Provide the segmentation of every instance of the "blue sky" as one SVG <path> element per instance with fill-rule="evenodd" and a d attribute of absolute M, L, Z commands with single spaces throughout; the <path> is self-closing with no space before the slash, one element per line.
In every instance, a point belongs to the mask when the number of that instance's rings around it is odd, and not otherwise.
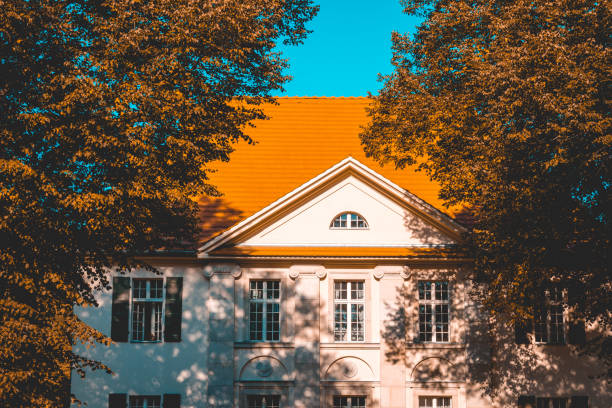
<path fill-rule="evenodd" d="M 391 60 L 391 31 L 396 31 L 413 33 L 420 19 L 402 13 L 402 8 L 398 0 L 314 0 L 320 7 L 319 13 L 308 26 L 313 31 L 303 44 L 296 47 L 280 47 L 291 66 L 287 72 L 294 79 L 285 85 L 285 92 L 277 92 L 276 95 L 301 96 L 366 96 L 368 91 L 375 93 L 382 86 L 377 80 L 377 73 L 389 74 L 392 70 Z"/>

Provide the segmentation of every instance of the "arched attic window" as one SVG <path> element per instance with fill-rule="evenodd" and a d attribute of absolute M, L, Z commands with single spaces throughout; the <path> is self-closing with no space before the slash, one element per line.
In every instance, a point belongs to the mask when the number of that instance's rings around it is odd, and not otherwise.
<path fill-rule="evenodd" d="M 356 213 L 352 212 L 343 212 L 337 216 L 333 219 L 330 225 L 330 229 L 368 229 L 368 223 L 363 217 Z"/>

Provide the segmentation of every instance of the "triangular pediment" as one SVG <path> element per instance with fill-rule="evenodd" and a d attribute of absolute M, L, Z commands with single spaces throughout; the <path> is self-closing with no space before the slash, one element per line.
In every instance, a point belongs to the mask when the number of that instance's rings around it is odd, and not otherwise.
<path fill-rule="evenodd" d="M 200 256 L 205 257 L 218 251 L 227 252 L 227 248 L 244 249 L 241 253 L 248 254 L 252 248 L 267 248 L 266 252 L 273 255 L 278 247 L 279 255 L 288 248 L 353 248 L 355 252 L 362 248 L 443 248 L 453 246 L 459 242 L 463 229 L 450 218 L 405 190 L 379 175 L 354 159 L 348 158 L 205 244 L 200 250 Z M 359 214 L 367 224 L 360 228 L 334 228 L 332 222 L 334 218 L 343 213 Z"/>

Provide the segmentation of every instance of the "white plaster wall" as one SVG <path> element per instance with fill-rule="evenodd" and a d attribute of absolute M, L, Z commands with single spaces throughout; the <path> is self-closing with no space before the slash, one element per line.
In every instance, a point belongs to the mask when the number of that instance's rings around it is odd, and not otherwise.
<path fill-rule="evenodd" d="M 202 276 L 201 268 L 185 266 L 160 266 L 163 276 L 183 276 L 183 286 L 182 342 L 173 343 L 116 343 L 109 347 L 99 345 L 94 348 L 86 348 L 80 344 L 75 346 L 75 352 L 84 356 L 103 361 L 116 373 L 112 376 L 100 371 L 88 372 L 86 378 L 82 379 L 73 371 L 71 382 L 72 392 L 80 399 L 87 403 L 87 408 L 108 408 L 108 393 L 126 393 L 136 395 L 159 395 L 165 393 L 180 393 L 182 397 L 182 408 L 203 407 L 208 381 L 207 367 L 208 349 L 208 312 L 205 301 L 208 295 L 209 282 Z M 79 308 L 75 311 L 88 324 L 110 337 L 111 321 L 112 291 L 106 291 L 97 295 L 100 307 L 96 308 Z M 144 271 L 136 271 L 130 276 L 137 277 L 159 277 Z"/>
<path fill-rule="evenodd" d="M 453 242 L 450 238 L 400 205 L 353 176 L 349 176 L 345 179 L 306 204 L 302 205 L 252 237 L 244 241 L 239 245 L 266 245 L 335 246 L 412 246 L 449 244 Z M 364 230 L 350 230 L 330 229 L 330 223 L 339 214 L 346 211 L 355 212 L 363 216 L 369 224 L 369 228 Z"/>
<path fill-rule="evenodd" d="M 440 266 L 420 267 L 413 265 L 406 277 L 404 265 L 360 268 L 318 265 L 262 266 L 241 268 L 239 274 L 232 275 L 231 269 L 215 273 L 210 281 L 202 276 L 206 266 L 160 266 L 164 276 L 183 276 L 183 311 L 182 342 L 143 344 L 121 343 L 109 347 L 99 346 L 92 350 L 76 346 L 77 352 L 107 362 L 117 375 L 90 372 L 84 380 L 73 374 L 71 391 L 94 408 L 107 407 L 108 393 L 148 394 L 181 393 L 183 407 L 236 407 L 245 402 L 239 395 L 271 389 L 282 393 L 286 406 L 310 408 L 328 406 L 325 399 L 335 394 L 362 393 L 370 398 L 369 408 L 417 408 L 418 395 L 444 395 L 453 397 L 453 408 L 473 408 L 514 407 L 518 395 L 558 396 L 589 395 L 590 408 L 609 408 L 612 398 L 604 379 L 588 378 L 603 367 L 595 360 L 575 355 L 571 346 L 515 346 L 510 331 L 501 352 L 506 375 L 492 399 L 485 393 L 488 379 L 480 361 L 472 356 L 474 345 L 487 362 L 487 346 L 472 338 L 473 330 L 485 317 L 468 297 L 465 270 Z M 416 283 L 420 279 L 447 279 L 452 283 L 451 342 L 447 344 L 411 344 L 416 313 Z M 282 283 L 282 341 L 278 343 L 249 343 L 247 328 L 247 288 L 250 279 L 279 279 Z M 334 279 L 366 281 L 366 341 L 362 343 L 335 343 L 331 334 L 333 319 L 333 283 Z M 110 336 L 111 312 L 111 292 L 100 293 L 100 309 L 78 309 L 79 315 L 89 324 Z M 400 319 L 399 309 L 408 325 L 404 337 L 390 337 L 389 332 Z M 261 377 L 256 362 L 270 361 L 271 373 Z M 390 344 L 394 342 L 402 346 L 395 362 Z M 154 276 L 137 271 L 135 277 Z"/>

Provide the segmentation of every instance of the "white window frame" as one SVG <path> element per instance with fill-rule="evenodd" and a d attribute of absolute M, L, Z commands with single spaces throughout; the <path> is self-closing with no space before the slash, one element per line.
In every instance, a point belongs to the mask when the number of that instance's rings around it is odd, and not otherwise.
<path fill-rule="evenodd" d="M 566 295 L 564 290 L 558 287 L 554 288 L 555 294 L 553 295 L 550 290 L 546 290 L 544 295 L 546 299 L 546 303 L 543 310 L 546 315 L 543 323 L 546 336 L 546 340 L 538 339 L 536 328 L 538 321 L 537 316 L 534 317 L 533 326 L 534 343 L 541 345 L 563 345 L 567 344 L 567 339 L 568 331 L 566 327 L 567 320 L 566 309 L 563 304 L 564 299 Z M 560 341 L 552 341 L 553 326 L 552 317 L 552 312 L 553 308 L 561 308 L 561 323 L 562 335 Z"/>
<path fill-rule="evenodd" d="M 335 408 L 338 406 L 334 404 L 336 398 L 348 398 L 348 404 L 345 408 L 356 408 L 361 406 L 359 405 L 354 405 L 353 407 L 353 398 L 362 398 L 364 399 L 364 403 L 363 407 L 367 408 L 368 405 L 367 402 L 368 399 L 366 395 L 334 395 L 332 398 L 332 407 Z"/>
<path fill-rule="evenodd" d="M 451 326 L 452 310 L 451 306 L 452 302 L 452 289 L 451 282 L 447 280 L 417 280 L 417 298 L 418 302 L 417 311 L 417 320 L 416 325 L 417 339 L 419 343 L 450 343 L 451 339 Z M 420 305 L 431 306 L 431 312 L 432 336 L 431 340 L 421 340 L 420 319 Z M 441 305 L 446 305 L 448 311 L 447 315 L 448 339 L 446 340 L 438 339 L 438 333 L 436 329 L 436 307 Z M 444 283 L 447 285 L 448 296 L 446 300 L 436 300 L 436 285 Z M 422 283 L 431 283 L 431 299 L 420 299 L 419 286 Z"/>
<path fill-rule="evenodd" d="M 533 408 L 556 408 L 560 407 L 565 408 L 570 408 L 571 398 L 567 397 L 536 397 L 536 406 Z M 566 405 L 559 405 L 559 403 L 563 403 Z"/>
<path fill-rule="evenodd" d="M 453 400 L 452 396 L 446 395 L 420 395 L 418 398 L 418 407 L 420 408 L 452 408 L 453 406 Z M 431 398 L 432 400 L 432 405 L 429 407 L 430 406 L 421 405 L 421 401 L 426 398 Z M 440 401 L 439 400 L 442 399 L 448 399 L 450 404 L 451 405 L 445 406 L 447 405 L 438 405 Z"/>
<path fill-rule="evenodd" d="M 270 397 L 278 397 L 278 407 L 282 407 L 283 406 L 282 402 L 283 398 L 281 394 L 249 394 L 247 395 L 246 396 L 246 407 L 248 408 L 252 408 L 249 404 L 249 400 L 250 398 L 254 398 L 263 397 L 261 398 Z M 260 407 L 254 407 L 257 408 L 268 408 L 268 404 L 266 403 Z"/>
<path fill-rule="evenodd" d="M 128 404 L 129 408 L 162 408 L 162 395 L 128 395 Z M 143 399 L 143 404 L 135 405 L 135 399 Z M 157 403 L 155 406 L 151 403 L 150 399 L 157 399 Z"/>
<path fill-rule="evenodd" d="M 129 332 L 130 342 L 135 343 L 158 343 L 163 342 L 165 330 L 165 316 L 166 294 L 166 282 L 165 278 L 153 277 L 132 277 L 130 283 L 130 291 L 129 326 Z M 145 340 L 135 339 L 134 320 L 133 322 L 134 315 L 135 303 L 146 303 L 144 302 L 161 303 L 160 330 L 160 334 L 158 340 Z M 162 286 L 161 290 L 162 294 L 161 298 L 151 298 L 150 295 L 151 280 L 161 280 Z M 135 281 L 146 281 L 146 298 L 136 298 L 134 295 Z"/>
<path fill-rule="evenodd" d="M 362 280 L 333 280 L 333 334 L 334 342 L 341 343 L 364 343 L 366 339 L 366 333 L 367 329 L 366 324 L 366 282 Z M 352 320 L 351 305 L 361 305 L 363 308 L 363 340 L 352 340 L 353 335 L 352 326 Z M 347 328 L 345 336 L 345 340 L 336 340 L 336 304 L 345 304 L 347 311 Z M 340 284 L 342 283 L 346 283 L 346 291 L 347 295 L 346 299 L 337 299 L 336 294 L 336 284 Z M 351 295 L 354 284 L 362 284 L 362 299 L 353 299 Z"/>
<path fill-rule="evenodd" d="M 252 279 L 249 281 L 248 294 L 248 337 L 250 342 L 280 342 L 282 337 L 282 301 L 282 281 L 273 279 Z M 267 322 L 267 310 L 269 304 L 278 304 L 279 326 L 278 340 L 272 340 L 268 339 Z M 252 339 L 251 332 L 251 303 L 262 304 L 262 339 Z M 263 282 L 262 294 L 262 298 L 251 298 L 251 282 Z M 279 291 L 279 295 L 278 299 L 272 298 L 267 298 L 268 284 L 270 282 L 278 283 Z"/>
<path fill-rule="evenodd" d="M 369 229 L 369 224 L 367 220 L 361 215 L 355 212 L 346 211 L 334 216 L 330 224 L 330 229 L 337 230 L 365 230 Z M 345 215 L 347 216 L 346 222 L 346 226 L 342 227 L 343 226 L 334 226 L 335 220 Z M 358 224 L 359 220 L 363 221 L 364 225 L 363 227 L 355 226 L 354 228 L 352 225 L 353 217 L 355 217 L 354 221 Z"/>

